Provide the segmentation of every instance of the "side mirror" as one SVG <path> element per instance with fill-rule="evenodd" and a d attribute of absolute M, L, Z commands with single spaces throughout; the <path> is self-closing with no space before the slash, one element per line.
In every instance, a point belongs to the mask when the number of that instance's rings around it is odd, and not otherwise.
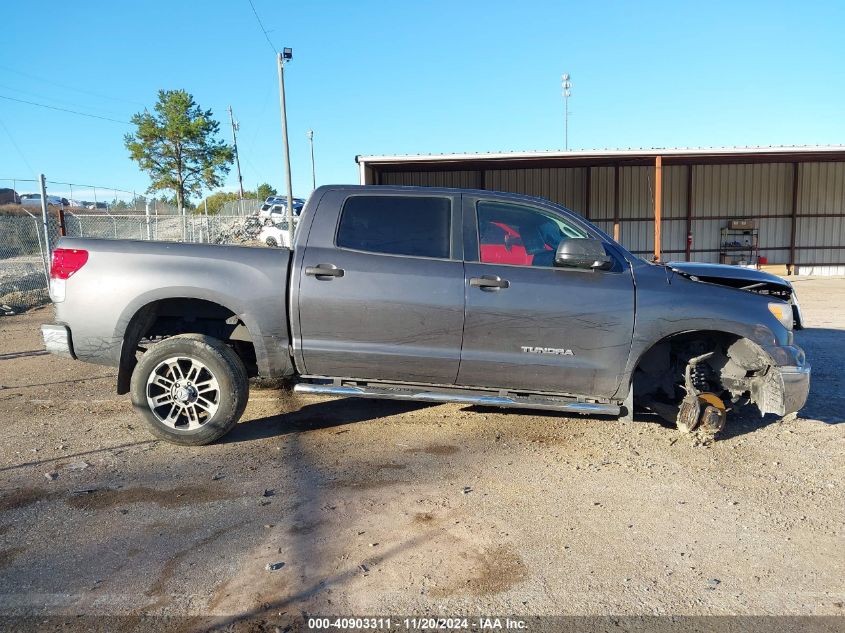
<path fill-rule="evenodd" d="M 604 247 L 601 241 L 589 238 L 564 238 L 558 245 L 555 255 L 555 266 L 572 268 L 608 270 L 613 266 L 612 258 L 606 254 Z"/>

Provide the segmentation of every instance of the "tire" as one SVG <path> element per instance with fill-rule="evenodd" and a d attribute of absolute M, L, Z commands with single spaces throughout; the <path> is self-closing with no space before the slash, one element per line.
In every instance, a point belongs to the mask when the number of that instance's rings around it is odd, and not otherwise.
<path fill-rule="evenodd" d="M 277 247 L 278 245 L 276 239 L 272 237 L 268 237 L 265 242 L 268 247 Z"/>
<path fill-rule="evenodd" d="M 248 376 L 243 363 L 233 350 L 218 339 L 200 334 L 185 334 L 172 337 L 156 344 L 142 355 L 132 375 L 130 389 L 133 407 L 142 415 L 151 433 L 157 437 L 173 444 L 195 446 L 209 444 L 226 434 L 236 425 L 246 406 L 249 392 Z"/>

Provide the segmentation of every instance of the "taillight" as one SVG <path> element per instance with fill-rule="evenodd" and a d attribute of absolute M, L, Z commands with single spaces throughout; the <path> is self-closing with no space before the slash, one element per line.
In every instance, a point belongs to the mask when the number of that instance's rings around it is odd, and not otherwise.
<path fill-rule="evenodd" d="M 88 250 L 57 248 L 53 250 L 50 274 L 51 279 L 60 279 L 65 280 L 82 268 L 88 259 Z"/>

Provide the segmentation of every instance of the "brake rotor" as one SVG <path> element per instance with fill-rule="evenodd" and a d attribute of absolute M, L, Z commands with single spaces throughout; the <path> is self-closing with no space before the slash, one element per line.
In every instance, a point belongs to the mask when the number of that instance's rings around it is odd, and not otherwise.
<path fill-rule="evenodd" d="M 726 420 L 726 408 L 722 400 L 712 393 L 702 393 L 698 395 L 698 400 L 702 408 L 699 422 L 701 430 L 710 434 L 716 434 L 724 428 Z"/>
<path fill-rule="evenodd" d="M 700 418 L 701 405 L 695 398 L 685 397 L 679 408 L 676 420 L 676 426 L 681 433 L 690 433 L 698 426 Z"/>

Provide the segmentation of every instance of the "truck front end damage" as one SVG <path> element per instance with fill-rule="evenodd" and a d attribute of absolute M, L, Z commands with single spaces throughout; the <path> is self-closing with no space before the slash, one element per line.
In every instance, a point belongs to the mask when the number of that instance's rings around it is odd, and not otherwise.
<path fill-rule="evenodd" d="M 725 364 L 721 369 L 721 379 L 732 399 L 740 399 L 747 393 L 751 403 L 755 404 L 762 415 L 769 413 L 779 416 L 783 416 L 798 412 L 805 404 L 809 391 L 810 366 L 806 364 L 806 358 L 803 350 L 796 346 L 786 346 L 777 348 L 777 353 L 787 364 L 776 363 L 770 354 L 748 339 L 740 338 L 729 346 Z"/>
<path fill-rule="evenodd" d="M 803 329 L 803 319 L 797 295 L 793 286 L 790 282 L 776 275 L 751 268 L 740 267 L 728 265 L 693 262 L 669 262 L 666 267 L 673 272 L 681 275 L 693 281 L 738 289 L 756 294 L 763 295 L 787 302 L 791 307 L 794 330 Z"/>
<path fill-rule="evenodd" d="M 673 423 L 684 433 L 697 429 L 715 433 L 723 427 L 727 412 L 733 408 L 747 404 L 755 405 L 761 416 L 772 414 L 782 417 L 798 411 L 805 404 L 809 390 L 810 370 L 803 351 L 795 345 L 781 346 L 766 350 L 749 339 L 718 332 L 689 332 L 669 338 L 649 350 L 639 364 L 634 377 L 634 394 L 641 405 Z"/>

